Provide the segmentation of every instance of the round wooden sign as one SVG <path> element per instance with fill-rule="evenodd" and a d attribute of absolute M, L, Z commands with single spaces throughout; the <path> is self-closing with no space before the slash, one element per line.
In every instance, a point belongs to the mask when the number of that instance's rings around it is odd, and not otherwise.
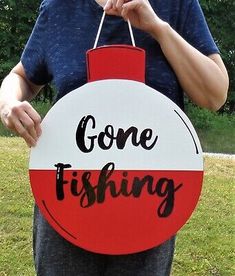
<path fill-rule="evenodd" d="M 180 108 L 162 94 L 140 82 L 129 80 L 116 80 L 112 79 L 90 82 L 68 94 L 54 105 L 42 122 L 42 134 L 36 147 L 31 150 L 29 171 L 32 189 L 36 202 L 46 219 L 57 232 L 70 242 L 89 251 L 108 254 L 126 254 L 143 251 L 158 245 L 171 237 L 184 225 L 191 215 L 198 201 L 201 191 L 203 175 L 203 163 L 202 152 L 197 135 L 190 121 Z"/>

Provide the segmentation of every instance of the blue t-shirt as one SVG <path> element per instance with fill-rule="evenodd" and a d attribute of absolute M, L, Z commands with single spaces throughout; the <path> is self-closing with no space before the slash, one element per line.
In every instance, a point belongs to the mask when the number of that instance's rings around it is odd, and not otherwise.
<path fill-rule="evenodd" d="M 103 10 L 94 0 L 44 0 L 41 5 L 39 15 L 36 23 L 22 55 L 21 60 L 28 78 L 34 83 L 40 85 L 45 84 L 52 81 L 57 91 L 57 99 L 87 82 L 86 69 L 86 51 L 93 47 Z M 160 18 L 169 23 L 182 37 L 203 54 L 208 55 L 219 52 L 210 33 L 200 6 L 197 0 L 150 0 L 151 5 Z M 158 43 L 148 34 L 134 28 L 134 35 L 137 46 L 146 50 L 146 84 L 162 93 L 168 97 L 181 107 L 183 106 L 183 92 L 181 87 L 174 72 L 164 56 Z M 106 16 L 99 41 L 98 46 L 113 44 L 131 44 L 127 23 L 122 18 L 114 16 Z"/>

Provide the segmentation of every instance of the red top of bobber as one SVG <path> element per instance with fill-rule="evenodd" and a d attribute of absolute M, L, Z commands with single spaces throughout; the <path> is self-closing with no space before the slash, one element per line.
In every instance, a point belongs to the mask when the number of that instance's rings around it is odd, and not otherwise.
<path fill-rule="evenodd" d="M 88 50 L 86 54 L 87 58 L 87 74 L 88 82 L 107 79 L 122 79 L 133 80 L 145 83 L 145 52 L 143 49 L 129 45 L 109 45 L 107 46 L 103 46 L 89 50 Z"/>

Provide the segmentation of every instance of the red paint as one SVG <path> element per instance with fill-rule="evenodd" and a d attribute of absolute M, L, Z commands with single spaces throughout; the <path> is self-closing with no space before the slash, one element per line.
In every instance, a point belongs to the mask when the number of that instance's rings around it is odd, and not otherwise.
<path fill-rule="evenodd" d="M 93 49 L 87 51 L 87 74 L 88 82 L 107 79 L 123 79 L 140 81 L 141 82 L 145 82 L 145 51 L 140 48 L 127 45 L 112 45 L 108 46 L 104 46 Z"/>
<path fill-rule="evenodd" d="M 173 213 L 168 217 L 160 219 L 157 215 L 157 209 L 162 199 L 155 194 L 150 196 L 145 186 L 139 198 L 134 198 L 133 196 L 125 197 L 121 195 L 115 198 L 111 197 L 108 189 L 106 192 L 106 200 L 102 203 L 95 203 L 91 206 L 83 209 L 80 205 L 80 197 L 72 195 L 70 191 L 70 183 L 64 185 L 65 199 L 59 202 L 56 197 L 56 170 L 30 170 L 30 177 L 33 193 L 37 203 L 41 211 L 50 224 L 65 238 L 74 244 L 88 250 L 95 252 L 109 254 L 127 254 L 137 252 L 148 249 L 160 244 L 172 236 L 184 225 L 191 215 L 198 201 L 200 194 L 203 175 L 203 171 L 143 171 L 139 170 L 128 171 L 129 188 L 131 189 L 132 182 L 134 175 L 142 178 L 148 174 L 154 176 L 154 184 L 159 178 L 166 177 L 174 180 L 176 186 L 181 183 L 184 185 L 175 193 L 175 203 Z M 120 187 L 120 181 L 123 171 L 115 170 L 110 179 L 115 181 L 116 187 Z M 91 172 L 91 181 L 95 187 L 97 183 L 100 171 L 98 170 L 85 170 Z M 66 169 L 64 175 L 64 180 L 71 180 L 74 170 Z M 80 178 L 84 171 L 82 170 L 76 170 L 79 184 L 82 185 Z"/>

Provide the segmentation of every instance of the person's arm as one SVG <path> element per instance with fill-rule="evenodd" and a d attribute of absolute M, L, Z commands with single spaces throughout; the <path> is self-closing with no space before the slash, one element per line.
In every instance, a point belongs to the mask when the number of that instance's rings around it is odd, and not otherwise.
<path fill-rule="evenodd" d="M 42 87 L 34 84 L 27 79 L 23 66 L 21 62 L 19 62 L 6 77 L 3 81 L 1 86 L 0 93 L 0 117 L 3 123 L 6 127 L 20 135 L 26 142 L 29 146 L 33 146 L 36 144 L 37 140 L 41 133 L 41 129 L 40 125 L 41 119 L 39 114 L 35 110 L 28 102 L 35 97 Z"/>
<path fill-rule="evenodd" d="M 197 105 L 213 110 L 217 110 L 224 104 L 227 97 L 227 94 L 229 82 L 227 71 L 219 54 L 215 54 L 208 56 L 204 55 L 192 46 L 180 36 L 177 32 L 173 30 L 169 24 L 161 20 L 155 13 L 147 0 L 134 0 L 130 1 L 126 0 L 108 0 L 104 8 L 107 14 L 121 15 L 125 20 L 129 19 L 133 26 L 149 33 L 158 41 L 165 56 L 175 72 L 183 89 L 186 93 Z"/>
<path fill-rule="evenodd" d="M 224 104 L 227 97 L 228 85 L 228 77 L 226 69 L 219 54 L 214 54 L 207 57 L 189 44 L 167 24 L 162 26 L 161 33 L 153 31 L 152 35 L 157 38 L 161 46 L 161 48 L 168 61 L 171 65 L 176 74 L 183 89 L 193 102 L 200 106 L 213 110 L 217 110 Z"/>

